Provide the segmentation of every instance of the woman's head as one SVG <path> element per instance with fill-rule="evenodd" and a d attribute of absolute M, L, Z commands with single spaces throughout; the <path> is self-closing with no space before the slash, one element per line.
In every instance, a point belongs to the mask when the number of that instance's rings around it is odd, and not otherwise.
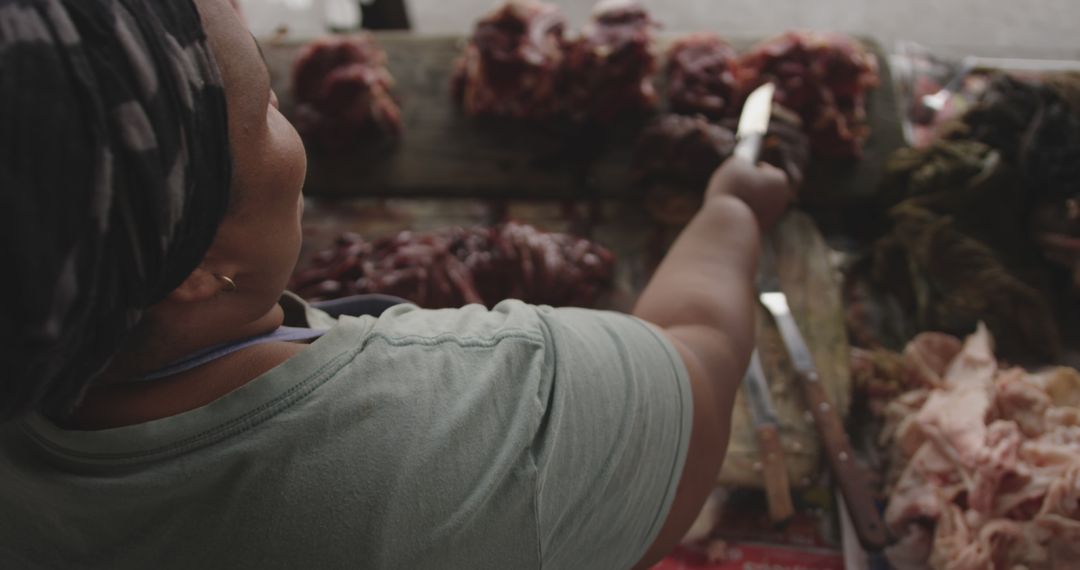
<path fill-rule="evenodd" d="M 255 41 L 227 0 L 196 0 L 212 50 L 217 57 L 226 92 L 233 165 L 232 187 L 234 203 L 202 262 L 183 284 L 158 308 L 168 320 L 179 313 L 188 314 L 196 307 L 221 312 L 230 323 L 244 323 L 258 318 L 274 307 L 297 261 L 301 242 L 302 187 L 306 173 L 306 160 L 300 136 L 279 110 L 276 96 L 271 89 L 269 71 Z M 216 297 L 222 285 L 218 276 L 228 276 L 237 283 L 238 291 L 226 297 Z M 204 295 L 190 294 L 200 290 L 200 284 L 205 284 Z"/>
<path fill-rule="evenodd" d="M 0 283 L 4 301 L 0 315 L 0 418 L 43 406 L 54 411 L 69 410 L 92 379 L 104 369 L 139 322 L 200 322 L 186 315 L 215 313 L 237 319 L 270 311 L 287 278 L 299 246 L 299 191 L 304 175 L 303 151 L 296 134 L 271 104 L 268 78 L 254 43 L 224 0 L 0 0 L 0 229 L 0 263 L 7 276 Z M 240 291 L 221 300 L 222 275 L 236 281 Z"/>

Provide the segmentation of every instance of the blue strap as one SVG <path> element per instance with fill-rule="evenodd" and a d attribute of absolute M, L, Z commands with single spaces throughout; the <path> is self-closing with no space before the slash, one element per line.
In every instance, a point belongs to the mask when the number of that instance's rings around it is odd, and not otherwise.
<path fill-rule="evenodd" d="M 157 380 L 188 371 L 235 352 L 251 346 L 272 342 L 299 342 L 317 339 L 326 333 L 326 330 L 296 327 L 282 326 L 272 332 L 232 343 L 222 344 L 205 349 L 168 365 L 156 371 L 129 381 L 131 383 Z M 319 303 L 313 305 L 335 318 L 341 315 L 359 316 L 368 315 L 377 317 L 390 307 L 407 301 L 401 298 L 385 295 L 357 295 Z"/>
<path fill-rule="evenodd" d="M 272 332 L 232 343 L 227 343 L 210 347 L 180 360 L 174 362 L 156 371 L 130 381 L 135 382 L 151 381 L 164 378 L 188 371 L 248 347 L 271 342 L 298 342 L 316 339 L 325 334 L 327 330 L 282 326 Z"/>

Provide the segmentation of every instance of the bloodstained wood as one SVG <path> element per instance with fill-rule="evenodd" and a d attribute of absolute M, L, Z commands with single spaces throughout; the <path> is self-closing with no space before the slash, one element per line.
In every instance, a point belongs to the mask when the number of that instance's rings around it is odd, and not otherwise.
<path fill-rule="evenodd" d="M 630 118 L 608 126 L 552 121 L 541 123 L 471 119 L 459 112 L 450 95 L 450 79 L 454 63 L 465 41 L 460 37 L 431 37 L 399 32 L 379 32 L 374 35 L 386 51 L 403 112 L 404 135 L 396 145 L 372 144 L 344 155 L 328 156 L 311 147 L 306 193 L 313 196 L 459 197 L 567 199 L 622 198 L 643 193 L 633 170 L 633 150 L 639 130 L 651 117 Z M 902 132 L 887 59 L 874 41 L 863 42 L 878 55 L 882 85 L 870 93 L 868 102 L 871 133 L 861 161 L 816 160 L 811 164 L 800 202 L 829 228 L 864 221 L 887 155 L 902 144 Z M 302 45 L 285 42 L 268 42 L 264 49 L 285 114 L 291 111 L 290 69 Z M 755 41 L 732 39 L 732 44 L 742 52 Z M 661 53 L 675 36 L 660 39 Z"/>

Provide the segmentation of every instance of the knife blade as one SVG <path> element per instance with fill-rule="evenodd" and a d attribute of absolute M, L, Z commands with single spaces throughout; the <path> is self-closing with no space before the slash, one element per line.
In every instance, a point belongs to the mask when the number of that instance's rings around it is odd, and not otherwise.
<path fill-rule="evenodd" d="M 761 302 L 773 317 L 787 351 L 806 402 L 825 448 L 829 465 L 837 482 L 860 541 L 867 549 L 878 550 L 886 546 L 889 539 L 872 495 L 869 479 L 862 467 L 855 462 L 854 453 L 841 420 L 826 393 L 810 351 L 792 314 L 779 280 L 772 240 L 767 236 L 763 241 L 757 282 Z"/>
<path fill-rule="evenodd" d="M 759 354 L 756 349 L 752 354 L 749 368 L 743 378 L 743 385 L 755 430 L 762 460 L 762 466 L 770 519 L 777 524 L 787 522 L 794 514 L 794 507 L 792 501 L 786 461 L 779 435 L 779 424 Z"/>
<path fill-rule="evenodd" d="M 763 139 L 767 132 L 771 116 L 772 104 L 775 92 L 775 85 L 771 83 L 765 83 L 757 88 L 748 96 L 741 113 L 737 131 L 737 142 L 734 151 L 734 155 L 754 163 L 758 160 Z"/>

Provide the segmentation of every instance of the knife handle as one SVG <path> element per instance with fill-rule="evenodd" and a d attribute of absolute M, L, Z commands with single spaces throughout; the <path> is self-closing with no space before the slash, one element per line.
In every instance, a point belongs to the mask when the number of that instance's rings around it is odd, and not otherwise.
<path fill-rule="evenodd" d="M 775 523 L 785 523 L 794 516 L 794 507 L 792 501 L 787 467 L 777 426 L 772 424 L 764 424 L 757 428 L 757 437 L 762 460 L 764 483 L 768 504 L 770 519 Z"/>
<path fill-rule="evenodd" d="M 829 400 L 817 373 L 810 371 L 798 373 L 806 402 L 814 419 L 818 431 L 823 441 L 830 466 L 845 502 L 860 541 L 866 548 L 875 551 L 884 548 L 888 542 L 888 536 L 871 492 L 869 479 L 861 466 L 856 462 L 849 440 L 838 415 Z"/>

